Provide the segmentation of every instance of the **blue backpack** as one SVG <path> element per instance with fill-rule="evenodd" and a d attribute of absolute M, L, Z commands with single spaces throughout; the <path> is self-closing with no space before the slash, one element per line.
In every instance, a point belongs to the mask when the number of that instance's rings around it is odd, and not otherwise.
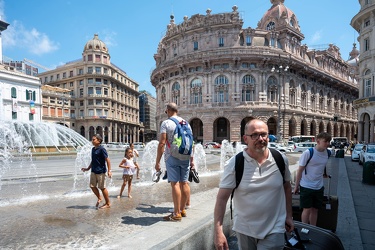
<path fill-rule="evenodd" d="M 180 122 L 175 118 L 173 117 L 168 118 L 176 123 L 176 127 L 174 132 L 172 144 L 169 144 L 170 152 L 172 156 L 178 159 L 183 160 L 189 160 L 192 152 L 193 142 L 193 135 L 188 123 L 188 122 L 183 120 Z"/>

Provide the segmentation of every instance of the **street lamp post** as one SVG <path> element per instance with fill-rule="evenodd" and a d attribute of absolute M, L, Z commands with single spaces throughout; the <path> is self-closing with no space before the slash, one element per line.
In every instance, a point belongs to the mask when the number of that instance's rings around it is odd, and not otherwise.
<path fill-rule="evenodd" d="M 281 74 L 284 70 L 284 72 L 288 71 L 289 67 L 290 66 L 286 66 L 285 69 L 282 65 L 278 65 L 278 70 L 275 69 L 275 66 L 272 67 L 271 72 L 277 72 L 279 76 L 278 87 L 278 111 L 277 130 L 277 137 L 279 143 L 283 137 L 283 133 L 281 131 Z M 283 123 L 285 122 L 284 120 Z"/>

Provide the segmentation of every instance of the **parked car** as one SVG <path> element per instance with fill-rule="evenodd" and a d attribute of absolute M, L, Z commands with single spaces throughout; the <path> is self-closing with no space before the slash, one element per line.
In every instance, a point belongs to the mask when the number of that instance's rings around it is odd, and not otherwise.
<path fill-rule="evenodd" d="M 352 152 L 351 159 L 353 161 L 359 161 L 360 153 L 363 147 L 363 144 L 356 144 Z"/>
<path fill-rule="evenodd" d="M 268 148 L 272 148 L 276 149 L 281 152 L 286 153 L 284 152 L 289 152 L 293 151 L 289 148 L 274 142 L 269 142 L 268 144 Z"/>
<path fill-rule="evenodd" d="M 220 144 L 216 142 L 208 142 L 204 143 L 203 147 L 206 148 L 221 148 L 221 144 Z"/>
<path fill-rule="evenodd" d="M 363 145 L 361 152 L 360 150 L 359 164 L 361 165 L 368 161 L 375 161 L 375 144 L 371 143 L 369 144 Z"/>
<path fill-rule="evenodd" d="M 295 143 L 294 148 L 294 152 L 303 152 L 309 148 L 314 147 L 315 147 L 317 143 L 315 142 L 303 142 L 299 143 Z"/>
<path fill-rule="evenodd" d="M 144 148 L 144 143 L 140 142 L 134 142 L 133 144 L 136 149 L 140 149 Z"/>

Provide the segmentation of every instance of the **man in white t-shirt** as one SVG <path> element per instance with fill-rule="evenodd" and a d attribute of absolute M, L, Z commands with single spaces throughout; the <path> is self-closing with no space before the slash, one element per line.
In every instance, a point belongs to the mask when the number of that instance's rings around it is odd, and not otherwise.
<path fill-rule="evenodd" d="M 167 177 L 172 189 L 172 195 L 174 206 L 174 212 L 167 216 L 163 217 L 163 220 L 168 221 L 181 221 L 182 217 L 187 217 L 185 206 L 190 196 L 190 189 L 188 184 L 189 168 L 190 168 L 189 163 L 191 159 L 183 160 L 178 159 L 172 156 L 168 145 L 172 145 L 174 133 L 176 127 L 176 123 L 173 120 L 167 119 L 162 122 L 160 129 L 160 135 L 155 166 L 156 171 L 161 171 L 160 162 L 161 158 L 164 152 L 164 159 L 168 175 Z M 178 111 L 178 106 L 174 103 L 169 103 L 166 107 L 165 112 L 170 119 L 172 117 L 181 122 L 183 119 L 177 115 Z"/>
<path fill-rule="evenodd" d="M 233 199 L 234 207 L 233 229 L 236 233 L 238 242 L 239 249 L 283 249 L 284 243 L 284 230 L 291 232 L 294 228 L 292 214 L 292 199 L 291 195 L 292 191 L 290 181 L 291 177 L 287 158 L 283 156 L 285 164 L 285 173 L 283 177 L 270 151 L 267 147 L 268 143 L 268 126 L 262 121 L 257 119 L 253 119 L 246 124 L 243 139 L 247 146 L 243 151 L 244 161 L 244 169 L 243 176 L 239 185 L 234 193 Z M 214 242 L 216 249 L 229 249 L 227 240 L 223 232 L 223 218 L 225 213 L 227 201 L 236 185 L 235 160 L 233 156 L 226 165 L 219 187 L 214 213 Z"/>
<path fill-rule="evenodd" d="M 326 177 L 324 171 L 329 158 L 327 150 L 331 140 L 331 135 L 323 131 L 316 136 L 316 145 L 313 149 L 313 155 L 310 160 L 310 150 L 305 150 L 300 157 L 295 186 L 294 193 L 300 192 L 300 206 L 303 210 L 301 216 L 301 221 L 313 225 L 317 224 L 318 211 L 321 207 L 323 203 L 324 189 L 323 177 Z"/>

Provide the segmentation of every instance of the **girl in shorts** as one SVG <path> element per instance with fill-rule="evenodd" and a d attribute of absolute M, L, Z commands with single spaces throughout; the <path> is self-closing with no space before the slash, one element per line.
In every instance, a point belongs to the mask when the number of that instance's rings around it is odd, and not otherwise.
<path fill-rule="evenodd" d="M 123 168 L 123 184 L 122 184 L 119 196 L 116 198 L 121 198 L 123 192 L 125 188 L 126 184 L 128 184 L 128 197 L 131 198 L 132 198 L 131 193 L 132 182 L 133 176 L 136 170 L 136 167 L 133 161 L 133 152 L 131 148 L 126 148 L 125 152 L 125 156 L 124 158 L 119 165 L 120 168 Z"/>

